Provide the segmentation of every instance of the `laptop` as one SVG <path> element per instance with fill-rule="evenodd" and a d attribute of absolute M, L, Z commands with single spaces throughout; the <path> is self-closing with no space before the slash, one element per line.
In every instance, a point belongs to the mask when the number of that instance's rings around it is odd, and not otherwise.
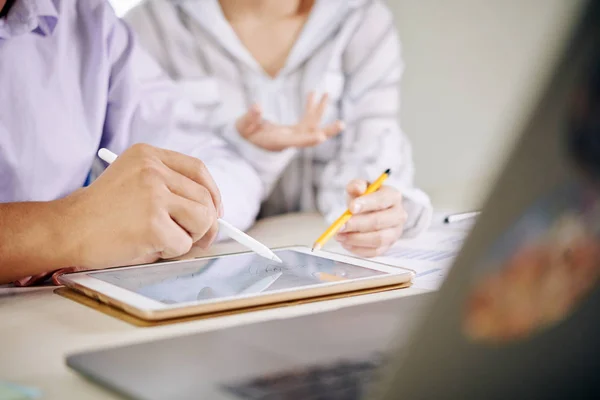
<path fill-rule="evenodd" d="M 481 214 L 440 292 L 358 306 L 327 313 L 251 325 L 72 355 L 66 364 L 83 375 L 130 398 L 141 399 L 401 399 L 503 399 L 600 398 L 600 230 L 600 1 L 588 2 L 552 78 L 543 93 Z"/>

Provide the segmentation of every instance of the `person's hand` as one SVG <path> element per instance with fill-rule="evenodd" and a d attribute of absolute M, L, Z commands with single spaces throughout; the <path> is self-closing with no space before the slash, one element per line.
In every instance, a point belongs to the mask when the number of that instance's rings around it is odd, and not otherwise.
<path fill-rule="evenodd" d="M 368 185 L 366 181 L 356 180 L 349 183 L 347 187 L 349 209 L 353 216 L 338 234 L 336 238 L 346 250 L 363 257 L 376 257 L 384 254 L 402 235 L 407 216 L 403 207 L 402 196 L 398 190 L 389 186 L 384 186 L 372 194 L 362 196 Z"/>
<path fill-rule="evenodd" d="M 211 244 L 218 232 L 217 216 L 223 214 L 219 190 L 203 163 L 197 159 L 174 152 L 145 145 L 135 145 L 120 156 L 92 185 L 58 201 L 65 228 L 63 264 L 83 269 L 94 269 L 135 264 L 178 257 L 189 252 L 193 245 L 205 248 Z M 19 280 L 16 285 L 30 285 L 48 277 L 55 272 Z"/>
<path fill-rule="evenodd" d="M 68 212 L 75 227 L 73 231 L 78 237 L 80 261 L 77 265 L 91 268 L 128 263 L 133 260 L 155 257 L 165 259 L 173 258 L 186 254 L 194 244 L 204 248 L 210 246 L 218 231 L 217 216 L 222 214 L 220 192 L 204 164 L 200 160 L 182 154 L 145 145 L 135 145 L 124 153 L 89 187 L 76 193 L 66 200 L 70 207 Z"/>
<path fill-rule="evenodd" d="M 288 148 L 299 148 L 314 147 L 339 134 L 344 128 L 343 122 L 339 121 L 324 127 L 319 127 L 330 98 L 325 94 L 318 103 L 313 92 L 308 97 L 304 118 L 297 124 L 289 126 L 274 124 L 263 120 L 262 112 L 259 106 L 255 105 L 243 116 L 236 121 L 236 127 L 241 136 L 255 145 L 263 149 L 274 152 L 282 151 Z"/>

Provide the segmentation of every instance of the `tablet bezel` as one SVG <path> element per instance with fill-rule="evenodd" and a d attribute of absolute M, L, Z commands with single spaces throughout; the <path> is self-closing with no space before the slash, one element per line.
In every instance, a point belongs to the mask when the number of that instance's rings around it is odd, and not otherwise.
<path fill-rule="evenodd" d="M 209 300 L 189 302 L 174 304 L 165 304 L 93 277 L 89 275 L 100 271 L 92 270 L 63 275 L 59 279 L 60 283 L 85 295 L 120 309 L 141 319 L 153 321 L 245 308 L 343 293 L 409 283 L 416 273 L 411 270 L 387 265 L 367 260 L 321 250 L 313 252 L 310 248 L 302 246 L 294 246 L 274 249 L 278 251 L 296 251 L 385 273 L 385 275 L 337 282 L 324 283 L 303 287 L 278 290 L 264 293 L 240 295 Z M 165 266 L 236 256 L 248 252 L 204 257 L 160 263 Z M 114 268 L 114 270 L 124 270 L 151 267 L 158 264 L 145 264 L 135 266 Z"/>

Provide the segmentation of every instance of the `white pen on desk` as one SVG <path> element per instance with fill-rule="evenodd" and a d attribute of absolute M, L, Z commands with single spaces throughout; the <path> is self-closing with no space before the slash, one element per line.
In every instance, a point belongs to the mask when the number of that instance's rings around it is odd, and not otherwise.
<path fill-rule="evenodd" d="M 282 260 L 272 251 L 266 246 L 229 223 L 222 219 L 218 219 L 219 226 L 222 232 L 232 239 L 263 257 L 282 264 Z M 103 148 L 98 151 L 98 157 L 110 165 L 117 159 L 117 155 L 107 149 Z"/>
<path fill-rule="evenodd" d="M 459 222 L 475 218 L 480 215 L 481 211 L 476 211 L 472 212 L 468 212 L 450 215 L 445 218 L 444 222 L 447 224 Z"/>

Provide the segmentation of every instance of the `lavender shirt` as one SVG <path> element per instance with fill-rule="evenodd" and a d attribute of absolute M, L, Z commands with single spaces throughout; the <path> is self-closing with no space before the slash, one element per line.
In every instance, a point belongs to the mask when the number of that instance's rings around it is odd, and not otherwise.
<path fill-rule="evenodd" d="M 134 143 L 143 142 L 180 151 L 200 158 L 207 164 L 222 192 L 227 218 L 238 227 L 247 228 L 255 218 L 263 195 L 260 180 L 254 170 L 227 146 L 225 142 L 208 131 L 197 116 L 193 105 L 137 45 L 130 29 L 116 15 L 105 0 L 17 0 L 5 18 L 0 20 L 0 202 L 47 201 L 62 197 L 81 187 L 85 181 L 100 147 L 106 147 L 118 154 Z"/>

